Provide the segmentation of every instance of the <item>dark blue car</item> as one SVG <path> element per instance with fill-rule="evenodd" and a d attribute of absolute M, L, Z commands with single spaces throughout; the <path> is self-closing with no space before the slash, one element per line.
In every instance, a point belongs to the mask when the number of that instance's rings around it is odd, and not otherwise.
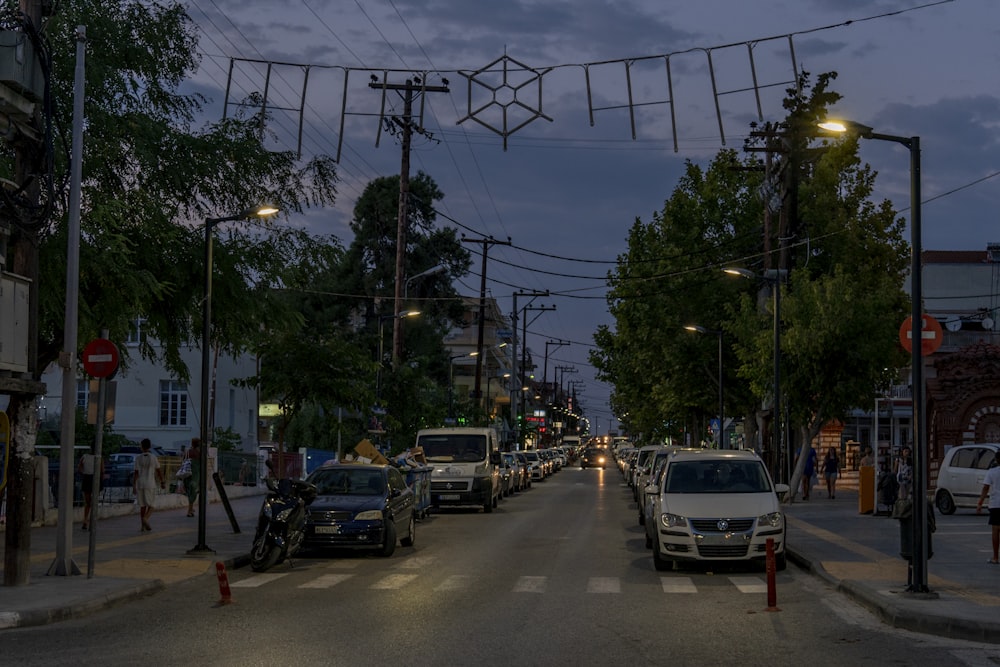
<path fill-rule="evenodd" d="M 415 497 L 400 471 L 389 465 L 340 463 L 323 465 L 305 479 L 317 487 L 317 496 L 310 506 L 306 527 L 306 548 L 344 548 L 377 550 L 381 556 L 392 556 L 398 540 L 403 546 L 413 546 L 415 538 Z"/>

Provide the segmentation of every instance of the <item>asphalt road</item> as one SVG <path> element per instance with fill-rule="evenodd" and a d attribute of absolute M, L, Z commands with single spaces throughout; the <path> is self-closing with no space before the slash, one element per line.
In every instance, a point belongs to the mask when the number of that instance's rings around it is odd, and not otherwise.
<path fill-rule="evenodd" d="M 765 573 L 758 567 L 695 568 L 660 574 L 654 570 L 629 492 L 616 471 L 568 469 L 501 503 L 497 512 L 443 511 L 418 524 L 416 544 L 387 559 L 356 553 L 311 554 L 262 574 L 242 568 L 230 573 L 233 604 L 220 605 L 216 578 L 209 574 L 182 581 L 154 596 L 86 618 L 48 626 L 8 630 L 3 633 L 3 663 L 19 665 L 312 665 L 650 665 L 770 665 L 807 662 L 811 665 L 984 665 L 997 648 L 890 629 L 815 577 L 791 567 L 777 574 L 777 609 L 768 609 Z"/>

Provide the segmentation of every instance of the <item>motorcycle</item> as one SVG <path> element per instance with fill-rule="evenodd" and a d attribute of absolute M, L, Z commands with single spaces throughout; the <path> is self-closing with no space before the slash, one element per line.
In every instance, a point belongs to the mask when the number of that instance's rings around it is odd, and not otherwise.
<path fill-rule="evenodd" d="M 301 480 L 277 479 L 269 476 L 265 481 L 269 490 L 262 505 L 251 552 L 251 569 L 256 572 L 262 572 L 292 557 L 300 548 L 304 541 L 308 505 L 312 503 L 317 494 L 317 488 L 312 484 Z M 272 469 L 271 461 L 266 461 L 267 468 Z"/>

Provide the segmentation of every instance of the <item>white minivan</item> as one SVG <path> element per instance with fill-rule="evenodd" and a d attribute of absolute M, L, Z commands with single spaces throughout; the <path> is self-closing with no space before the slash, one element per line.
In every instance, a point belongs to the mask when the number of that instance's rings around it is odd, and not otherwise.
<path fill-rule="evenodd" d="M 449 428 L 422 429 L 417 432 L 416 446 L 422 449 L 428 465 L 432 466 L 431 481 L 431 503 L 434 508 L 449 505 L 480 506 L 488 514 L 496 508 L 501 496 L 501 485 L 500 470 L 502 463 L 499 438 L 495 428 L 456 427 Z"/>

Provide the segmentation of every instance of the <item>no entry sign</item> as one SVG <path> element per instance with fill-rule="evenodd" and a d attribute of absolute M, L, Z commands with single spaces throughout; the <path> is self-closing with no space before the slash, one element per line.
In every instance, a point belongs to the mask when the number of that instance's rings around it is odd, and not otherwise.
<path fill-rule="evenodd" d="M 119 359 L 119 353 L 116 346 L 108 339 L 99 338 L 91 341 L 84 347 L 82 358 L 84 370 L 91 376 L 97 378 L 106 378 L 114 374 L 118 367 Z"/>
<path fill-rule="evenodd" d="M 923 313 L 921 330 L 919 336 L 922 355 L 931 355 L 940 348 L 943 338 L 942 328 L 936 317 Z M 900 342 L 908 352 L 912 352 L 913 336 L 912 317 L 907 317 L 900 328 L 899 334 Z"/>

